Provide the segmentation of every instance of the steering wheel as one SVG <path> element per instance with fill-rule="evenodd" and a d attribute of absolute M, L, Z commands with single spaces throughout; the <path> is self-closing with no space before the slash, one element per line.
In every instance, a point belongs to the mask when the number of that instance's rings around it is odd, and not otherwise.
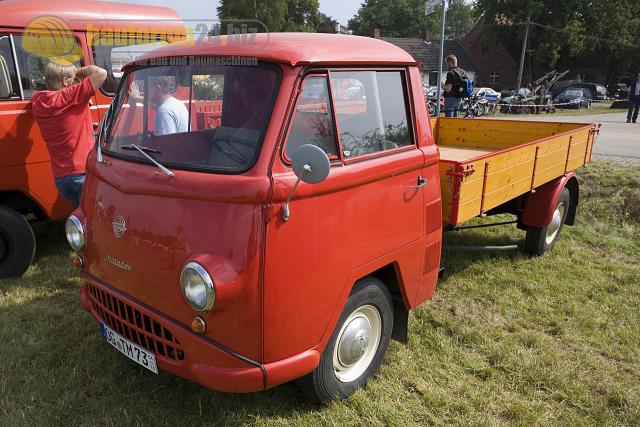
<path fill-rule="evenodd" d="M 212 145 L 217 151 L 223 154 L 228 158 L 240 164 L 248 165 L 251 159 L 236 146 L 240 145 L 251 148 L 255 147 L 255 143 L 246 139 L 235 136 L 226 135 L 224 136 L 214 138 Z"/>

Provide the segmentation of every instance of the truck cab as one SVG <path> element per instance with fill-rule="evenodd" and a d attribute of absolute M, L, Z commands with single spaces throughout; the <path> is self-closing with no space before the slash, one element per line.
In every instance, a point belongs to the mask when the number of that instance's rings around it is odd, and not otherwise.
<path fill-rule="evenodd" d="M 120 85 L 100 133 L 97 150 L 90 154 L 81 206 L 67 222 L 68 239 L 77 253 L 76 265 L 81 266 L 83 306 L 98 320 L 102 337 L 128 357 L 152 371 L 163 369 L 218 391 L 255 392 L 296 379 L 313 398 L 322 401 L 349 396 L 377 372 L 391 338 L 406 342 L 408 312 L 432 296 L 439 272 L 442 232 L 442 212 L 437 150 L 428 117 L 417 62 L 403 50 L 377 39 L 333 35 L 288 33 L 219 37 L 192 47 L 178 43 L 157 50 L 126 67 Z M 186 117 L 186 125 L 173 126 Z"/>

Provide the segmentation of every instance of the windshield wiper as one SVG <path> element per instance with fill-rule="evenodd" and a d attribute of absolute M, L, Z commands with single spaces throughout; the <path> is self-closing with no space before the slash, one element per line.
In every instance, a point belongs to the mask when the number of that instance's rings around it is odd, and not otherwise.
<path fill-rule="evenodd" d="M 141 147 L 134 144 L 131 144 L 120 147 L 129 150 L 134 149 L 140 152 L 144 156 L 158 167 L 165 174 L 170 177 L 174 177 L 175 174 L 158 162 L 145 152 L 145 150 L 150 152 L 159 153 L 159 151 L 152 149 L 148 147 Z"/>
<path fill-rule="evenodd" d="M 152 148 L 143 146 L 138 146 L 134 144 L 129 144 L 131 145 L 125 145 L 121 146 L 122 149 L 129 150 L 133 150 L 138 149 L 138 151 L 141 150 L 147 152 L 159 154 L 162 152 Z"/>

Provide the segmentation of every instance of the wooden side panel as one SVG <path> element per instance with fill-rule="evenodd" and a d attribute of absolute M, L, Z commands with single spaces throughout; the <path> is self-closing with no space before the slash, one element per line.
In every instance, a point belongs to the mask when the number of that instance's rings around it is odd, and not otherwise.
<path fill-rule="evenodd" d="M 501 150 L 570 131 L 585 125 L 577 124 L 545 122 L 522 122 L 472 119 L 458 120 L 457 119 L 439 119 L 437 126 L 439 132 L 437 141 L 439 145 L 457 147 L 477 148 Z"/>
<path fill-rule="evenodd" d="M 454 190 L 454 177 L 451 173 L 454 169 L 456 165 L 452 163 L 441 161 L 439 164 L 439 171 L 442 202 L 442 219 L 443 223 L 447 224 L 451 223 L 452 217 L 452 202 Z"/>
<path fill-rule="evenodd" d="M 441 163 L 440 170 L 443 199 L 443 221 L 456 226 L 476 216 L 482 216 L 485 212 L 584 165 L 590 161 L 595 131 L 595 125 L 556 123 L 548 123 L 512 122 L 496 122 L 489 120 L 444 120 L 438 124 L 440 137 L 451 143 L 451 147 L 468 149 L 471 154 L 479 150 L 502 145 L 511 147 L 496 150 L 488 154 L 460 161 L 460 150 L 450 150 L 452 159 L 446 159 L 447 149 L 442 150 L 445 162 Z M 445 175 L 452 167 L 454 171 L 473 170 L 472 174 L 460 178 L 460 187 L 457 195 L 451 177 Z M 525 138 L 534 138 L 523 142 Z"/>

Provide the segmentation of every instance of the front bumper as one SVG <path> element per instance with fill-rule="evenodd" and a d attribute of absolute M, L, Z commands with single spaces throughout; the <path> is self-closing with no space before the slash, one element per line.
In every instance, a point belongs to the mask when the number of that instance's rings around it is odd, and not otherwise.
<path fill-rule="evenodd" d="M 311 372 L 319 364 L 320 354 L 315 348 L 282 360 L 264 365 L 240 355 L 207 337 L 193 333 L 189 328 L 120 292 L 86 273 L 82 273 L 84 282 L 80 289 L 80 298 L 85 309 L 95 317 L 125 337 L 155 354 L 159 368 L 189 380 L 196 382 L 206 388 L 218 391 L 239 393 L 260 391 L 286 382 Z"/>

